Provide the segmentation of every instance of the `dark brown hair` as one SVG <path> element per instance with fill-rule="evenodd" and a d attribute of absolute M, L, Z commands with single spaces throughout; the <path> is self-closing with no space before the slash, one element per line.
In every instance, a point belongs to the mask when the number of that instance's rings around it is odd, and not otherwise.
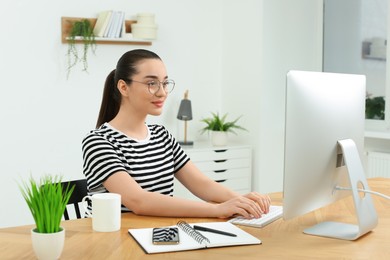
<path fill-rule="evenodd" d="M 141 61 L 145 59 L 161 59 L 158 55 L 153 52 L 147 50 L 141 49 L 137 49 L 126 52 L 118 61 L 116 68 L 107 76 L 104 87 L 102 100 L 99 114 L 96 126 L 97 129 L 104 123 L 112 120 L 118 113 L 121 101 L 121 94 L 117 88 L 117 84 L 120 79 L 124 80 L 127 84 L 131 84 L 131 79 L 134 75 L 138 73 L 137 64 Z"/>

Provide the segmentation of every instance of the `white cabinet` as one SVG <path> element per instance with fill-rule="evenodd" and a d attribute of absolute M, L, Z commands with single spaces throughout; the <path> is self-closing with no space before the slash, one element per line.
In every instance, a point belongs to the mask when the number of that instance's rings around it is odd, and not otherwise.
<path fill-rule="evenodd" d="M 252 165 L 252 150 L 250 146 L 246 145 L 231 145 L 220 147 L 213 146 L 208 143 L 195 143 L 195 145 L 191 147 L 183 147 L 183 148 L 192 161 L 202 172 L 215 181 L 220 183 L 241 194 L 247 193 L 251 191 L 251 185 L 252 173 L 251 169 Z M 177 196 L 192 199 L 198 199 L 188 191 L 180 182 L 175 179 L 174 196 Z"/>

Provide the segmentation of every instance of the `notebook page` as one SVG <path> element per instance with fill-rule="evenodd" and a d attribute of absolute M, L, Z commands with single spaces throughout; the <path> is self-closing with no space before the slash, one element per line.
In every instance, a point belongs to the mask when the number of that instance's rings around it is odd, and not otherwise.
<path fill-rule="evenodd" d="M 201 226 L 219 230 L 235 234 L 238 236 L 234 237 L 223 235 L 217 234 L 209 232 L 197 231 L 199 232 L 210 240 L 210 244 L 205 245 L 210 248 L 211 247 L 234 246 L 241 245 L 258 244 L 262 244 L 261 240 L 255 237 L 233 224 L 228 222 L 209 222 L 205 223 L 196 223 L 191 224 L 192 227 L 195 224 Z"/>
<path fill-rule="evenodd" d="M 257 244 L 261 244 L 261 240 L 255 237 L 236 226 L 228 222 L 206 222 L 202 223 L 189 223 L 193 228 L 193 224 L 236 234 L 238 237 L 232 237 L 209 232 L 197 231 L 209 239 L 211 243 L 203 244 L 199 244 L 194 238 L 190 236 L 179 227 L 179 237 L 180 241 L 179 244 L 171 245 L 154 245 L 152 242 L 152 228 L 129 229 L 128 231 L 145 251 L 148 253 L 157 253 L 179 251 L 192 250 L 196 249 L 217 247 L 242 245 Z M 171 227 L 177 226 L 175 225 Z"/>

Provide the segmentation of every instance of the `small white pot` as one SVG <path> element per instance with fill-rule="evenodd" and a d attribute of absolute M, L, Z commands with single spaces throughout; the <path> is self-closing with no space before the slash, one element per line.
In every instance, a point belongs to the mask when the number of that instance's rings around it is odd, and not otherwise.
<path fill-rule="evenodd" d="M 211 132 L 211 136 L 212 144 L 215 146 L 226 146 L 227 144 L 228 133 L 227 132 L 219 131 L 213 131 Z"/>
<path fill-rule="evenodd" d="M 31 231 L 32 244 L 36 257 L 40 260 L 50 260 L 59 259 L 60 256 L 63 250 L 65 239 L 65 230 L 63 227 L 61 231 L 54 233 L 40 233 L 36 232 L 34 227 Z"/>

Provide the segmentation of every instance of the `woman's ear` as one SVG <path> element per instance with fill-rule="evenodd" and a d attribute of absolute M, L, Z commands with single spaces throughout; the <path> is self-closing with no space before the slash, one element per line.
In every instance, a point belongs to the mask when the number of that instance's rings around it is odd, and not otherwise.
<path fill-rule="evenodd" d="M 128 94 L 128 86 L 126 82 L 124 80 L 120 79 L 120 81 L 119 79 L 117 85 L 118 91 L 122 94 L 120 95 L 127 96 Z"/>

